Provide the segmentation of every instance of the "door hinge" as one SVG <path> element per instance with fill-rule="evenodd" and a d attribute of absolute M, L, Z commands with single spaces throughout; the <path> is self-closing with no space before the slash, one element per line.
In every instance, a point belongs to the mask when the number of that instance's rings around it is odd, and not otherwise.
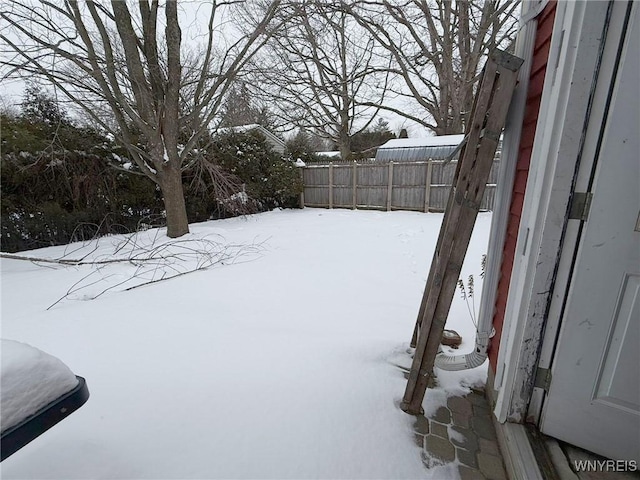
<path fill-rule="evenodd" d="M 541 388 L 546 392 L 550 391 L 549 390 L 552 375 L 550 369 L 542 368 L 537 368 L 535 377 L 534 382 L 534 387 Z"/>
<path fill-rule="evenodd" d="M 574 219 L 582 221 L 587 221 L 593 195 L 591 192 L 573 192 L 569 213 L 569 219 Z"/>

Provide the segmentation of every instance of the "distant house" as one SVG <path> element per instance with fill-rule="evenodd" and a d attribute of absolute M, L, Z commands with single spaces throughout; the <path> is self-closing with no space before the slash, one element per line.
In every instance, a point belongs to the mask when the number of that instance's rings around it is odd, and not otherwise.
<path fill-rule="evenodd" d="M 457 149 L 464 138 L 464 135 L 446 135 L 442 136 L 415 138 L 407 138 L 391 139 L 379 147 L 375 158 L 376 162 L 402 162 L 425 161 L 429 159 L 438 160 L 443 160 L 448 158 Z"/>
<path fill-rule="evenodd" d="M 331 160 L 339 160 L 341 159 L 341 155 L 339 151 L 322 151 L 320 152 L 315 152 L 316 156 L 325 158 Z"/>
<path fill-rule="evenodd" d="M 285 151 L 285 142 L 260 124 L 250 124 L 238 126 L 221 128 L 218 131 L 219 134 L 234 133 L 246 133 L 257 132 L 261 134 L 271 146 L 274 151 L 282 155 Z"/>

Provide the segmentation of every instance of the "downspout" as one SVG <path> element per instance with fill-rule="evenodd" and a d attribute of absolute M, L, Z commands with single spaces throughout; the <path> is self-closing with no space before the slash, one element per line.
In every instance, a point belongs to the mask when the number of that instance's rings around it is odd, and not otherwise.
<path fill-rule="evenodd" d="M 477 367 L 483 364 L 487 358 L 487 352 L 490 339 L 493 335 L 493 328 L 489 325 L 492 331 L 491 333 L 484 332 L 485 326 L 479 323 L 476 334 L 475 347 L 473 351 L 466 354 L 451 356 L 441 352 L 436 356 L 434 365 L 439 369 L 451 371 L 456 371 L 470 369 Z"/>
<path fill-rule="evenodd" d="M 523 121 L 527 99 L 529 79 L 537 30 L 537 17 L 547 5 L 548 0 L 536 1 L 523 1 L 520 26 L 515 45 L 515 55 L 526 60 L 519 72 L 518 86 L 512 101 L 506 122 L 501 161 L 499 168 L 494 213 L 490 232 L 486 274 L 482 292 L 474 350 L 470 353 L 451 356 L 441 352 L 436 356 L 435 366 L 441 370 L 456 371 L 470 369 L 482 365 L 487 358 L 490 339 L 495 333 L 492 323 L 502 260 L 502 250 L 506 235 L 507 224 L 520 142 Z M 498 374 L 496 376 L 496 383 L 500 382 Z"/>

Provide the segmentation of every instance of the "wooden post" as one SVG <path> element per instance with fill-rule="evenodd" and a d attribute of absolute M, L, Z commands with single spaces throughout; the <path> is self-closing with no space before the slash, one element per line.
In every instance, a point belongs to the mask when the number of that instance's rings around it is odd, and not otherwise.
<path fill-rule="evenodd" d="M 357 163 L 354 159 L 354 161 L 352 169 L 352 183 L 353 187 L 352 196 L 352 208 L 355 209 L 357 208 Z"/>
<path fill-rule="evenodd" d="M 388 180 L 387 203 L 387 211 L 390 211 L 392 206 L 393 181 L 393 166 L 394 162 L 390 160 L 388 170 Z"/>
<path fill-rule="evenodd" d="M 329 194 L 328 208 L 331 209 L 333 208 L 333 163 L 331 162 L 330 161 L 328 174 L 329 178 L 328 192 Z"/>
<path fill-rule="evenodd" d="M 430 157 L 427 162 L 426 169 L 425 191 L 424 208 L 424 213 L 428 213 L 429 211 L 430 198 L 430 194 L 432 179 L 432 160 Z"/>
<path fill-rule="evenodd" d="M 298 167 L 300 172 L 300 176 L 302 184 L 302 190 L 300 194 L 300 198 L 299 202 L 302 209 L 305 207 L 305 202 L 304 191 L 305 187 L 304 178 L 304 168 L 306 167 Z"/>
<path fill-rule="evenodd" d="M 467 127 L 467 143 L 463 146 L 452 183 L 446 210 L 414 332 L 417 339 L 413 361 L 401 407 L 405 412 L 415 415 L 422 413 L 422 403 L 426 389 L 433 372 L 433 367 L 466 252 L 489 175 L 501 132 L 503 127 L 522 60 L 512 55 L 496 50 L 491 55 L 484 69 L 471 114 L 471 121 Z"/>

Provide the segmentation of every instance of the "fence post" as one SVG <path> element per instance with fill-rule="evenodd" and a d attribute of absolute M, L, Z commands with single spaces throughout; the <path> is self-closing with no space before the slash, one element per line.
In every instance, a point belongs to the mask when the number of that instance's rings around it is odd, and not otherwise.
<path fill-rule="evenodd" d="M 430 192 L 432 180 L 432 160 L 433 159 L 429 158 L 426 165 L 425 195 L 424 204 L 424 213 L 428 213 L 430 204 Z"/>
<path fill-rule="evenodd" d="M 329 197 L 328 208 L 331 209 L 333 208 L 333 163 L 331 162 L 330 161 L 328 174 L 329 178 L 329 187 L 328 185 Z"/>
<path fill-rule="evenodd" d="M 387 203 L 387 211 L 390 211 L 392 206 L 392 202 L 393 180 L 393 167 L 394 161 L 389 161 L 388 180 Z"/>
<path fill-rule="evenodd" d="M 353 209 L 356 209 L 357 205 L 357 161 L 354 160 L 353 166 L 352 169 L 352 183 L 353 187 L 352 198 Z"/>
<path fill-rule="evenodd" d="M 304 168 L 306 167 L 298 167 L 300 172 L 300 176 L 302 185 L 302 189 L 300 195 L 300 201 L 299 199 L 300 204 L 300 208 L 304 208 L 305 207 L 304 188 L 305 190 L 304 175 Z"/>

